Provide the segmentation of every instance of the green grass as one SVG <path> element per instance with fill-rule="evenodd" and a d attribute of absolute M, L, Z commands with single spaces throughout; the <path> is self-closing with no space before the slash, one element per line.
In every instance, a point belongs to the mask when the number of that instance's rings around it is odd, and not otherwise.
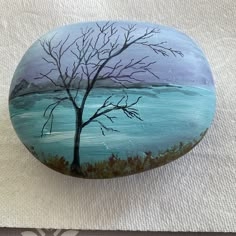
<path fill-rule="evenodd" d="M 83 163 L 81 166 L 83 176 L 76 175 L 70 172 L 70 163 L 62 156 L 49 156 L 44 159 L 43 163 L 50 168 L 61 173 L 78 177 L 91 178 L 97 179 L 98 178 L 109 178 L 129 175 L 141 172 L 155 168 L 166 164 L 182 156 L 191 150 L 195 146 L 199 143 L 206 133 L 207 129 L 200 134 L 199 138 L 187 143 L 179 142 L 179 144 L 172 146 L 172 147 L 158 153 L 154 156 L 150 151 L 145 152 L 146 156 L 145 157 L 137 156 L 132 157 L 130 156 L 125 159 L 120 159 L 117 155 L 113 154 L 105 160 L 94 163 Z M 34 156 L 38 157 L 38 155 L 35 151 L 32 145 L 29 149 Z"/>

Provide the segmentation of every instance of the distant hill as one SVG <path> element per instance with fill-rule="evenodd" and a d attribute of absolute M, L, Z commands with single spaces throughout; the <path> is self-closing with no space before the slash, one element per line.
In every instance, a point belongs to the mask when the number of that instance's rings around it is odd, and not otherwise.
<path fill-rule="evenodd" d="M 51 86 L 47 87 L 48 84 L 43 85 L 45 86 L 39 85 L 37 85 L 33 83 L 31 83 L 24 79 L 22 79 L 14 88 L 11 92 L 10 95 L 9 99 L 12 99 L 18 96 L 19 96 L 30 93 L 38 92 L 47 91 L 51 90 Z"/>
<path fill-rule="evenodd" d="M 11 91 L 9 99 L 12 99 L 18 96 L 24 95 L 26 94 L 43 92 L 50 91 L 59 90 L 63 90 L 63 88 L 57 87 L 50 82 L 51 81 L 44 80 L 44 83 L 40 83 L 36 84 L 37 83 L 30 82 L 25 79 L 23 79 L 16 85 L 15 85 L 14 89 Z M 96 81 L 95 87 L 98 88 L 121 88 L 125 87 L 130 88 L 143 88 L 151 86 L 174 86 L 167 83 L 144 84 L 140 82 L 130 83 L 127 82 L 123 83 L 123 87 L 119 82 L 114 82 L 113 80 L 109 79 L 101 79 Z M 85 89 L 87 86 L 87 80 L 83 80 L 80 84 L 80 89 Z M 70 90 L 71 89 L 76 89 L 78 86 L 78 80 L 75 80 L 75 82 L 71 84 Z M 62 82 L 60 78 L 59 78 L 54 82 L 62 86 Z"/>

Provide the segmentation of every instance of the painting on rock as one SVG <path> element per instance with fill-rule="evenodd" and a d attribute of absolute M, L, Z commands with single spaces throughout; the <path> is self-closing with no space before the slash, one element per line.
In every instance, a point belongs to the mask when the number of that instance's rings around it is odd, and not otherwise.
<path fill-rule="evenodd" d="M 22 142 L 37 159 L 52 169 L 67 175 L 85 178 L 109 178 L 123 176 L 137 173 L 163 165 L 182 156 L 188 152 L 201 141 L 211 124 L 215 110 L 215 89 L 209 65 L 201 49 L 186 35 L 172 28 L 149 23 L 118 21 L 112 22 L 92 22 L 69 25 L 58 28 L 42 36 L 28 49 L 16 69 L 11 85 L 9 99 L 9 107 L 12 123 L 17 134 Z"/>

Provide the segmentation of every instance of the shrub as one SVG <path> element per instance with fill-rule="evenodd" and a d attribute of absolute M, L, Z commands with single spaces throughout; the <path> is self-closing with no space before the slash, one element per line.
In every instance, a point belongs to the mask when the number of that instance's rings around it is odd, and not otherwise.
<path fill-rule="evenodd" d="M 161 166 L 170 162 L 176 159 L 190 151 L 191 149 L 199 143 L 206 133 L 207 129 L 201 133 L 199 139 L 195 139 L 191 142 L 187 143 L 179 142 L 179 144 L 167 149 L 164 151 L 159 151 L 156 156 L 150 151 L 145 151 L 145 157 L 137 156 L 129 156 L 125 159 L 120 158 L 116 155 L 112 153 L 110 157 L 106 160 L 100 161 L 93 163 L 83 163 L 81 166 L 81 172 L 83 173 L 83 177 L 78 175 L 78 177 L 93 178 L 108 178 L 128 175 L 140 172 Z M 62 156 L 55 155 L 57 156 L 49 156 L 42 162 L 47 166 L 52 169 L 67 175 L 71 175 L 76 176 L 70 172 L 70 166 L 68 161 Z M 37 158 L 38 156 L 35 151 L 34 147 L 27 147 Z"/>
<path fill-rule="evenodd" d="M 65 158 L 63 156 L 61 157 L 57 155 L 53 157 L 49 157 L 42 162 L 50 168 L 61 173 L 66 174 L 70 174 L 69 171 L 69 162 L 65 160 Z"/>

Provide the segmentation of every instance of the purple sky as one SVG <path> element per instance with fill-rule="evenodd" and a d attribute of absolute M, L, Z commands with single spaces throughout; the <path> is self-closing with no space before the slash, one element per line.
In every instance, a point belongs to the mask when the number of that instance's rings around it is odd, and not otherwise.
<path fill-rule="evenodd" d="M 140 23 L 135 22 L 138 29 L 134 34 L 134 37 L 137 37 L 145 31 L 147 27 L 151 28 L 156 27 L 160 28 L 160 33 L 148 39 L 148 43 L 158 43 L 167 40 L 166 47 L 172 47 L 173 49 L 180 50 L 184 55 L 184 57 L 175 56 L 164 57 L 160 55 L 156 55 L 152 50 L 139 45 L 134 45 L 117 58 L 114 58 L 109 65 L 113 65 L 120 59 L 122 59 L 124 63 L 128 63 L 132 58 L 136 59 L 140 59 L 145 56 L 149 56 L 146 61 L 147 62 L 157 61 L 150 69 L 161 78 L 157 81 L 154 77 L 147 73 L 143 74 L 136 74 L 136 78 L 144 80 L 144 83 L 152 84 L 154 81 L 182 85 L 194 86 L 212 89 L 213 85 L 212 75 L 207 61 L 202 51 L 189 37 L 182 33 L 171 28 L 152 24 Z M 36 84 L 40 81 L 32 78 L 39 76 L 39 73 L 46 73 L 52 67 L 41 59 L 44 55 L 47 58 L 38 40 L 30 47 L 23 57 L 15 72 L 11 89 L 23 79 L 30 81 Z M 80 35 L 80 29 L 88 27 L 96 27 L 96 23 L 81 23 L 67 26 L 56 29 L 42 36 L 41 39 L 50 39 L 55 33 L 57 33 L 54 39 L 55 44 L 66 37 L 69 33 L 71 35 L 68 43 Z M 131 22 L 118 22 L 114 24 L 117 28 L 120 35 L 119 40 L 121 44 L 124 40 L 122 27 L 126 27 Z M 63 61 L 70 69 L 75 59 L 72 54 L 67 53 Z M 96 28 L 93 35 L 95 40 L 98 33 Z M 52 77 L 57 78 L 57 74 L 52 75 Z M 100 22 L 101 26 L 105 24 L 104 22 Z M 102 73 L 106 73 L 105 69 Z M 112 37 L 110 41 L 114 40 Z M 73 46 L 71 49 L 74 50 Z"/>

